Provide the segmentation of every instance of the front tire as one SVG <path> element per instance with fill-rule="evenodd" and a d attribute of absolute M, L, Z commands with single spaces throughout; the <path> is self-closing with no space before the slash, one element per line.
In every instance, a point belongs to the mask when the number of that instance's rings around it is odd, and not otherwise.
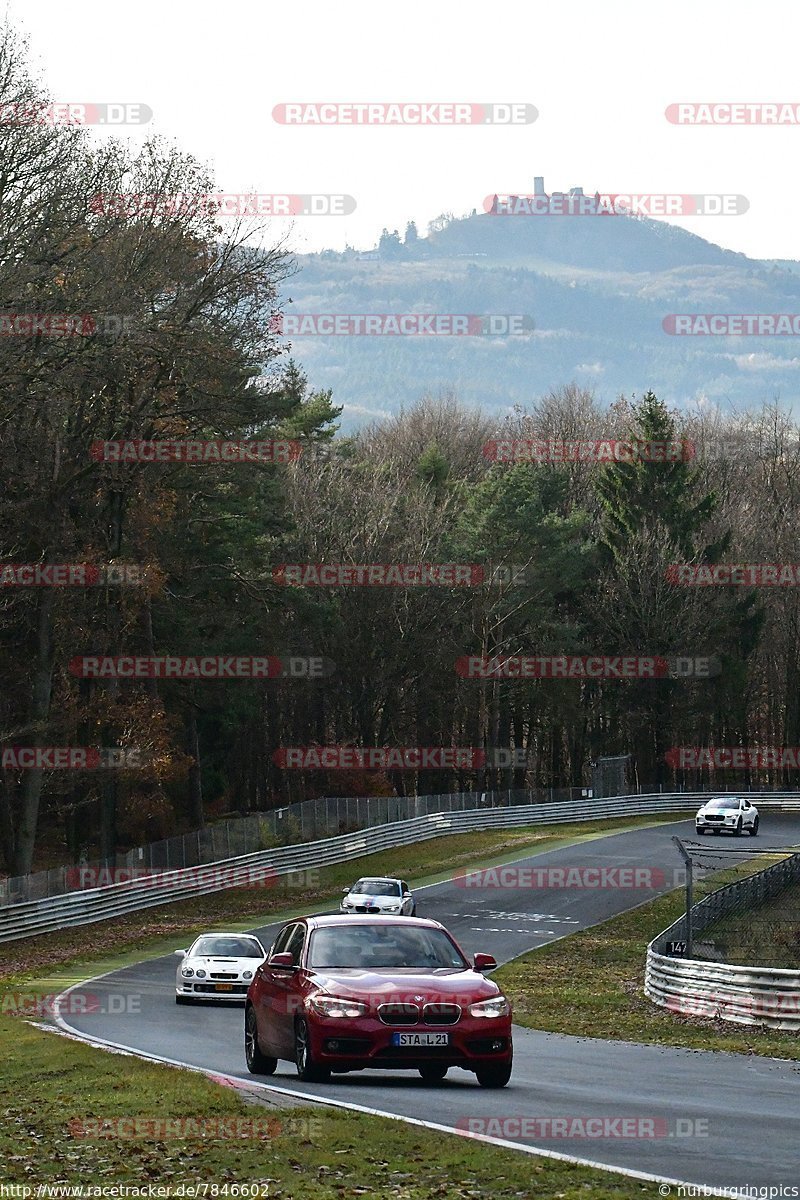
<path fill-rule="evenodd" d="M 495 1089 L 504 1087 L 509 1082 L 512 1071 L 512 1060 L 505 1063 L 483 1066 L 477 1069 L 476 1074 L 479 1085 L 485 1088 L 491 1088 Z"/>
<path fill-rule="evenodd" d="M 754 837 L 758 835 L 759 825 L 759 817 L 756 817 L 750 829 L 750 836 Z"/>
<path fill-rule="evenodd" d="M 743 821 L 741 817 L 740 817 L 737 822 L 735 829 L 735 836 L 740 837 L 743 831 Z"/>
<path fill-rule="evenodd" d="M 182 996 L 176 994 L 175 1000 L 177 1005 L 187 1005 L 192 1003 L 191 997 Z"/>
<path fill-rule="evenodd" d="M 446 1065 L 438 1063 L 429 1063 L 419 1068 L 419 1073 L 423 1081 L 427 1083 L 441 1082 L 447 1074 L 448 1068 Z"/>
<path fill-rule="evenodd" d="M 269 1075 L 273 1074 L 277 1067 L 277 1058 L 265 1056 L 261 1051 L 258 1040 L 258 1035 L 256 1015 L 254 1007 L 250 1005 L 246 1008 L 245 1017 L 245 1056 L 249 1073 Z"/>
<path fill-rule="evenodd" d="M 295 1027 L 295 1061 L 298 1077 L 305 1082 L 326 1082 L 330 1077 L 330 1069 L 322 1066 L 314 1061 L 311 1049 L 309 1028 L 305 1018 L 298 1018 Z"/>
<path fill-rule="evenodd" d="M 697 827 L 699 828 L 696 828 L 696 834 L 699 836 L 704 836 L 706 832 L 706 831 L 705 827 L 701 828 Z"/>

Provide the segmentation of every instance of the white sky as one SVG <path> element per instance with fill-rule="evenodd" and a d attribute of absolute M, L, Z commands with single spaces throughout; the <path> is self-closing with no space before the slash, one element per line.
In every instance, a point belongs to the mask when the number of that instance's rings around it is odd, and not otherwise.
<path fill-rule="evenodd" d="M 347 193 L 359 204 L 352 217 L 296 219 L 290 243 L 297 251 L 373 245 L 383 226 L 402 230 L 412 216 L 421 230 L 440 212 L 466 213 L 494 192 L 531 192 L 534 175 L 543 175 L 548 192 L 578 186 L 603 192 L 742 193 L 750 199 L 749 213 L 721 218 L 701 217 L 677 222 L 710 240 L 755 257 L 800 258 L 800 222 L 796 219 L 800 126 L 684 127 L 667 123 L 665 106 L 677 101 L 800 101 L 797 55 L 800 9 L 789 0 L 673 0 L 662 9 L 636 0 L 567 0 L 562 4 L 528 0 L 512 5 L 462 0 L 409 0 L 395 7 L 376 0 L 292 0 L 283 4 L 246 0 L 226 4 L 204 0 L 2 0 L 12 21 L 31 35 L 32 49 L 55 99 L 77 101 L 140 101 L 155 110 L 152 123 L 123 131 L 135 140 L 157 131 L 213 167 L 222 191 Z M 524 126 L 302 128 L 277 125 L 270 115 L 275 104 L 290 101 L 528 101 L 540 111 L 537 122 Z"/>

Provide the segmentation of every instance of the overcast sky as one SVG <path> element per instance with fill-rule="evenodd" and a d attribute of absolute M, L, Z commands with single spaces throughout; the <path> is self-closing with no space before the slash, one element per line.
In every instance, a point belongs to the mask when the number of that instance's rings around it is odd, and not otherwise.
<path fill-rule="evenodd" d="M 467 213 L 494 192 L 531 192 L 535 175 L 543 175 L 548 192 L 576 186 L 613 193 L 726 193 L 747 195 L 751 209 L 741 216 L 689 218 L 678 222 L 702 236 L 755 257 L 800 258 L 800 224 L 796 217 L 800 125 L 683 127 L 666 121 L 665 107 L 678 101 L 773 101 L 800 104 L 797 54 L 800 13 L 789 1 L 675 0 L 661 7 L 625 0 L 487 5 L 470 0 L 410 0 L 396 7 L 371 0 L 295 0 L 280 5 L 259 0 L 136 0 L 128 5 L 118 0 L 7 0 L 6 13 L 31 36 L 32 50 L 55 99 L 75 101 L 137 101 L 151 106 L 155 117 L 148 125 L 125 127 L 127 138 L 164 134 L 213 167 L 221 190 L 273 193 L 342 193 L 355 197 L 358 209 L 349 217 L 304 217 L 293 221 L 291 243 L 296 250 L 373 245 L 383 226 L 402 229 L 413 217 L 421 230 L 440 212 Z M 535 123 L 510 127 L 299 127 L 276 124 L 271 115 L 275 105 L 294 101 L 396 101 L 527 102 L 539 111 Z"/>

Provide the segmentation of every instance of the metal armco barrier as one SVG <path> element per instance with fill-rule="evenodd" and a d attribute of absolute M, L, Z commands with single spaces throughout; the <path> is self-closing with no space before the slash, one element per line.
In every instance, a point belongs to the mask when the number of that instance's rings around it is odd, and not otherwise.
<path fill-rule="evenodd" d="M 87 890 L 77 890 L 66 895 L 0 906 L 0 943 L 80 925 L 89 924 L 150 907 L 240 886 L 254 886 L 261 876 L 267 885 L 278 876 L 348 861 L 377 852 L 442 836 L 485 829 L 524 827 L 631 816 L 677 813 L 695 809 L 709 794 L 679 793 L 609 798 L 436 813 L 311 842 L 243 855 L 196 867 L 183 868 Z M 763 808 L 800 812 L 799 794 L 772 793 L 758 801 Z"/>
<path fill-rule="evenodd" d="M 774 1029 L 800 1031 L 800 971 L 743 966 L 698 960 L 669 957 L 664 954 L 667 940 L 684 940 L 686 935 L 685 914 L 656 937 L 648 946 L 644 993 L 655 1003 L 679 1014 L 716 1018 L 747 1025 L 766 1025 Z M 744 904 L 755 907 L 779 894 L 787 887 L 800 880 L 800 853 L 776 863 L 762 871 L 710 894 L 692 908 L 692 924 L 695 935 L 713 924 L 724 914 Z"/>

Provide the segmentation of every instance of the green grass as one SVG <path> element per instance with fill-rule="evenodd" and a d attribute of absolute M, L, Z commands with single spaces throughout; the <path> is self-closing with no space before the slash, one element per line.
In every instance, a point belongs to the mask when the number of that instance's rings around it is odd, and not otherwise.
<path fill-rule="evenodd" d="M 722 961 L 749 966 L 761 966 L 783 969 L 800 969 L 800 884 L 795 884 L 767 903 L 757 908 L 743 912 L 732 912 L 708 928 L 700 935 L 703 943 L 713 943 L 715 950 L 722 954 Z"/>
<path fill-rule="evenodd" d="M 588 1200 L 595 1197 L 624 1200 L 652 1195 L 652 1185 L 545 1158 L 538 1158 L 394 1121 L 321 1107 L 267 1108 L 199 1074 L 95 1050 L 6 1017 L 0 1017 L 4 1092 L 0 1138 L 3 1183 L 157 1184 L 168 1188 L 199 1181 L 220 1185 L 261 1183 L 269 1199 L 328 1200 L 357 1196 L 372 1200 L 442 1200 L 491 1196 L 496 1200 L 535 1196 L 540 1200 Z M 86 1138 L 75 1136 L 75 1122 L 105 1122 L 107 1134 L 115 1117 L 192 1119 L 195 1131 L 199 1122 L 240 1118 L 248 1135 L 235 1138 L 177 1136 L 156 1129 L 156 1136 Z M 420 1113 L 435 1109 L 435 1096 L 420 1087 Z M 572 1145 L 558 1149 L 590 1155 L 591 1147 Z M 475 1087 L 475 1110 L 482 1113 L 481 1092 Z"/>
<path fill-rule="evenodd" d="M 653 1004 L 643 993 L 647 943 L 685 912 L 685 895 L 682 888 L 601 924 L 535 950 L 502 967 L 493 976 L 513 1002 L 515 1023 L 533 1028 L 573 1035 L 800 1059 L 800 1035 L 768 1028 L 737 1025 L 724 1021 L 676 1014 Z M 714 887 L 765 866 L 761 861 L 717 875 Z"/>
<path fill-rule="evenodd" d="M 285 886 L 279 877 L 269 889 L 233 889 L 144 910 L 113 919 L 0 945 L 0 979 L 40 978 L 45 970 L 51 982 L 53 968 L 79 967 L 71 977 L 60 971 L 58 978 L 72 982 L 92 973 L 134 963 L 185 946 L 199 933 L 210 928 L 243 930 L 329 907 L 360 874 L 393 874 L 417 886 L 447 879 L 460 868 L 478 863 L 488 866 L 632 828 L 656 825 L 676 820 L 676 815 L 661 818 L 633 817 L 604 821 L 477 832 L 436 838 L 320 869 L 312 886 Z M 95 963 L 95 972 L 83 971 L 83 967 Z"/>

